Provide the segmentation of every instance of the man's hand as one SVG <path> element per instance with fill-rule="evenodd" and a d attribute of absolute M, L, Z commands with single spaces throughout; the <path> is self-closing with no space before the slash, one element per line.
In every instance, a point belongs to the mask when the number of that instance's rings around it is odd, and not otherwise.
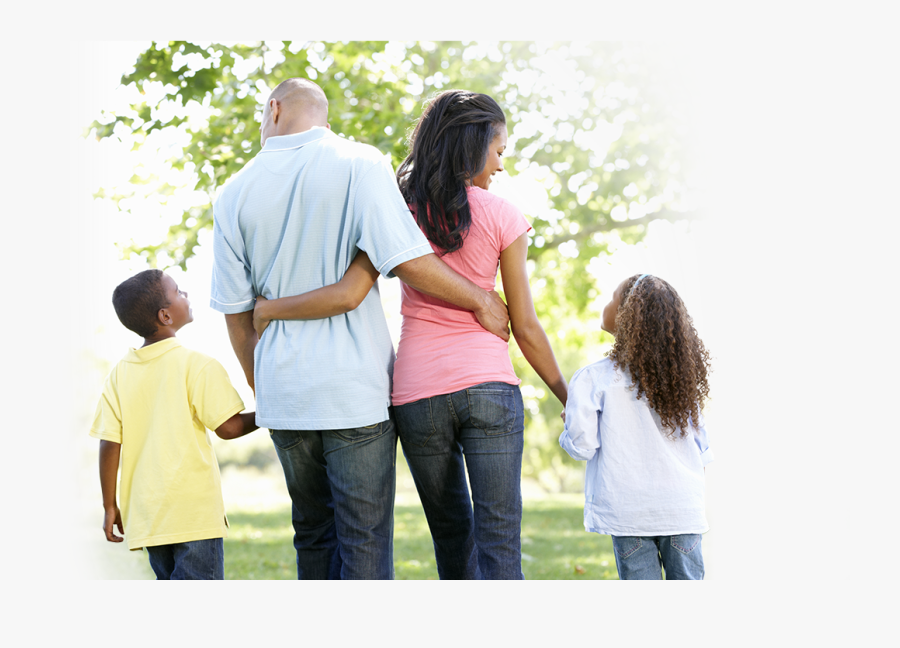
<path fill-rule="evenodd" d="M 262 334 L 269 324 L 271 320 L 262 317 L 261 313 L 260 304 L 268 300 L 261 296 L 257 296 L 253 314 L 253 326 L 258 336 L 261 338 Z"/>
<path fill-rule="evenodd" d="M 505 341 L 509 340 L 509 319 L 506 305 L 496 292 L 489 293 L 472 282 L 458 274 L 432 253 L 401 263 L 393 268 L 393 272 L 406 284 L 427 295 L 443 300 L 473 313 L 484 328 Z"/>
<path fill-rule="evenodd" d="M 508 342 L 510 336 L 509 327 L 509 318 L 507 306 L 496 291 L 490 291 L 487 295 L 488 299 L 485 306 L 478 310 L 473 311 L 480 324 L 488 331 Z"/>
<path fill-rule="evenodd" d="M 124 538 L 116 535 L 113 530 L 114 525 L 118 529 L 119 533 L 124 534 L 119 508 L 114 506 L 105 510 L 103 529 L 108 541 L 118 543 L 123 542 Z"/>

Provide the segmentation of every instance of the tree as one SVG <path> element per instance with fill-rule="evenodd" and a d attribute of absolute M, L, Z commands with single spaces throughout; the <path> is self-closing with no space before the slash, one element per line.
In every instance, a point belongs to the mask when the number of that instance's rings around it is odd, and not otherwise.
<path fill-rule="evenodd" d="M 646 48 L 613 43 L 451 42 L 265 42 L 245 44 L 175 42 L 153 43 L 122 78 L 123 86 L 133 84 L 145 99 L 121 114 L 105 112 L 86 131 L 97 138 L 115 137 L 138 148 L 152 148 L 165 163 L 166 173 L 154 175 L 138 168 L 128 187 L 102 188 L 95 194 L 127 212 L 130 200 L 155 199 L 161 206 L 175 194 L 189 192 L 198 197 L 171 226 L 164 240 L 148 245 L 124 245 L 123 253 L 142 255 L 150 265 L 181 265 L 194 254 L 202 232 L 211 229 L 215 191 L 259 151 L 258 118 L 265 99 L 278 82 L 298 75 L 318 82 L 329 98 L 329 120 L 335 134 L 374 145 L 389 155 L 395 168 L 406 155 L 406 138 L 425 100 L 440 90 L 457 87 L 492 95 L 509 117 L 508 174 L 535 179 L 539 194 L 528 204 L 519 204 L 534 227 L 528 255 L 538 317 L 565 335 L 552 341 L 566 376 L 578 368 L 581 348 L 609 340 L 603 332 L 580 325 L 599 293 L 588 265 L 606 253 L 612 233 L 629 243 L 639 241 L 651 220 L 692 218 L 684 142 L 685 132 L 682 103 L 675 98 L 672 64 Z M 525 471 L 561 485 L 566 480 L 566 465 L 552 433 L 560 409 L 513 345 L 513 356 L 532 415 L 527 436 Z"/>

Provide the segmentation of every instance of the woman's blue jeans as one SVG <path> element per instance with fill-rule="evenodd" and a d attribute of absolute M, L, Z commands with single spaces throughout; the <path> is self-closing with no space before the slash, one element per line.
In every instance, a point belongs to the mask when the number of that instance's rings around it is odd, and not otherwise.
<path fill-rule="evenodd" d="M 423 399 L 394 408 L 402 448 L 417 488 L 433 538 L 438 574 L 441 579 L 524 579 L 521 567 L 521 473 L 524 421 L 523 401 L 518 386 L 493 381 L 449 394 Z M 471 500 L 466 480 L 466 471 L 471 489 Z"/>
<path fill-rule="evenodd" d="M 611 536 L 620 580 L 662 580 L 661 567 L 665 570 L 665 580 L 702 580 L 704 576 L 704 565 L 702 555 L 700 534 L 685 534 L 672 536 L 640 537 Z"/>

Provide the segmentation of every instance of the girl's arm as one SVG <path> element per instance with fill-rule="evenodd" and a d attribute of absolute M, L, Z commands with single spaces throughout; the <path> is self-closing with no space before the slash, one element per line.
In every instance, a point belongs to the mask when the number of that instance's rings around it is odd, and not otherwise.
<path fill-rule="evenodd" d="M 269 300 L 258 296 L 253 315 L 253 326 L 260 337 L 271 320 L 308 319 L 319 319 L 331 317 L 349 312 L 359 306 L 377 280 L 379 274 L 370 261 L 366 253 L 360 250 L 348 268 L 341 280 L 337 283 L 295 296 Z"/>
<path fill-rule="evenodd" d="M 566 405 L 567 395 L 567 385 L 559 368 L 545 332 L 538 319 L 534 307 L 529 284 L 526 264 L 528 241 L 527 234 L 523 234 L 500 253 L 500 269 L 502 282 L 508 308 L 512 332 L 525 358 L 562 404 Z"/>

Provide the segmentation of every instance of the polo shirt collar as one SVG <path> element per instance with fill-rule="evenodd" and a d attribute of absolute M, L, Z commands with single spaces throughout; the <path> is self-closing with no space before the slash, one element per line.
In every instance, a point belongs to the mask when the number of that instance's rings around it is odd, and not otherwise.
<path fill-rule="evenodd" d="M 180 341 L 176 338 L 172 337 L 152 344 L 145 347 L 135 349 L 133 348 L 129 350 L 124 359 L 129 362 L 142 363 L 152 360 L 175 348 L 181 347 Z"/>
<path fill-rule="evenodd" d="M 305 145 L 330 136 L 334 136 L 334 133 L 326 127 L 317 126 L 308 130 L 298 133 L 279 136 L 272 136 L 268 137 L 262 151 L 262 153 L 300 148 Z"/>

